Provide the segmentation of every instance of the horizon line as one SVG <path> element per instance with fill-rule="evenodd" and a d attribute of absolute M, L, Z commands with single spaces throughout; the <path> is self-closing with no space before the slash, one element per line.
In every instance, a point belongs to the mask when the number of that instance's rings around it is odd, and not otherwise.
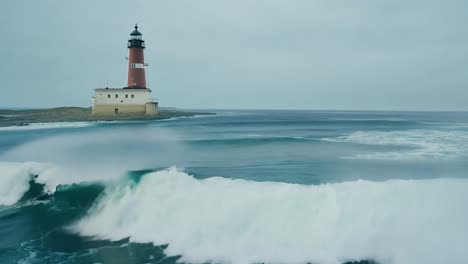
<path fill-rule="evenodd" d="M 468 109 L 466 110 L 443 110 L 421 109 L 362 109 L 347 109 L 321 108 L 281 108 L 195 108 L 185 107 L 165 106 L 161 106 L 160 109 L 169 108 L 179 109 L 184 110 L 198 110 L 221 111 L 318 111 L 316 112 L 325 111 L 331 111 L 336 112 L 340 111 L 349 112 L 442 112 L 463 113 L 467 113 Z M 38 110 L 43 109 L 66 108 L 70 108 L 74 107 L 83 108 L 91 108 L 91 106 L 54 106 L 52 107 L 0 107 L 0 110 Z"/>

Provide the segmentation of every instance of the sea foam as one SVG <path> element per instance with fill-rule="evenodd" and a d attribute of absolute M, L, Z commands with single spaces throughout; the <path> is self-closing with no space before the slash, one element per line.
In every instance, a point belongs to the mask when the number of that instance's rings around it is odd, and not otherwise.
<path fill-rule="evenodd" d="M 48 123 L 34 123 L 23 126 L 16 126 L 0 127 L 0 131 L 8 131 L 27 130 L 31 130 L 50 129 L 71 128 L 78 128 L 94 126 L 96 124 L 92 122 L 50 122 Z"/>
<path fill-rule="evenodd" d="M 435 159 L 450 159 L 468 155 L 468 131 L 457 131 L 427 130 L 421 129 L 419 130 L 397 131 L 358 131 L 345 135 L 334 138 L 322 138 L 323 141 L 343 143 L 348 143 L 385 146 L 398 146 L 409 147 L 405 149 L 396 151 L 359 154 L 343 157 L 349 159 L 372 159 L 395 160 L 412 160 Z"/>
<path fill-rule="evenodd" d="M 466 248 L 468 241 L 468 191 L 468 180 L 459 179 L 409 180 L 392 180 L 381 182 L 358 181 L 314 186 L 226 179 L 217 177 L 199 180 L 174 168 L 145 175 L 137 185 L 124 183 L 108 188 L 105 194 L 89 212 L 87 216 L 70 227 L 73 231 L 83 235 L 115 240 L 130 237 L 130 241 L 151 242 L 157 245 L 167 244 L 166 255 L 181 255 L 181 261 L 196 263 L 214 262 L 220 263 L 341 263 L 346 261 L 371 259 L 383 263 L 468 263 Z"/>

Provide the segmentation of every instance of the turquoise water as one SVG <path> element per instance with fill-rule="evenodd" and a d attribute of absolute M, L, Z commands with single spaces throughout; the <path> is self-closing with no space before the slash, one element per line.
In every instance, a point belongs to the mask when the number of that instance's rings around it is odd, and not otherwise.
<path fill-rule="evenodd" d="M 385 263 L 466 263 L 468 238 L 468 113 L 441 112 L 273 111 L 251 111 L 217 110 L 217 115 L 159 121 L 33 124 L 25 127 L 0 128 L 0 263 L 208 263 L 343 263 L 355 261 Z"/>

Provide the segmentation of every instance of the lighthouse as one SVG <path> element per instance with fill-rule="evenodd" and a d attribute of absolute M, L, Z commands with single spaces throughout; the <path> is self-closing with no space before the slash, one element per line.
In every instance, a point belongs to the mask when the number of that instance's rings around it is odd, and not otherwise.
<path fill-rule="evenodd" d="M 147 87 L 145 70 L 146 66 L 144 58 L 145 42 L 142 34 L 138 29 L 138 25 L 135 25 L 134 29 L 130 34 L 127 44 L 129 54 L 128 59 L 128 67 L 127 86 L 120 88 L 111 88 L 107 87 L 94 89 L 95 94 L 92 98 L 92 114 L 95 116 L 111 117 L 144 116 L 153 116 L 158 115 L 158 103 L 153 100 L 151 96 L 152 90 Z"/>
<path fill-rule="evenodd" d="M 138 32 L 138 25 L 135 24 L 134 31 L 130 33 L 130 37 L 127 45 L 129 50 L 128 76 L 128 88 L 135 89 L 146 89 L 146 79 L 145 68 L 144 55 L 145 43 L 142 37 L 142 33 Z"/>

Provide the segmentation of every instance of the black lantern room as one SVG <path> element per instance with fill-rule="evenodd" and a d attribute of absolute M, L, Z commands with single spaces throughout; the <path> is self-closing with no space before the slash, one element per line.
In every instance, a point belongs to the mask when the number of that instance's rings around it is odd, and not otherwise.
<path fill-rule="evenodd" d="M 138 31 L 138 25 L 135 25 L 134 30 L 134 31 L 130 33 L 130 37 L 128 41 L 127 46 L 129 48 L 145 48 L 145 44 L 143 39 L 142 38 L 142 33 Z"/>

